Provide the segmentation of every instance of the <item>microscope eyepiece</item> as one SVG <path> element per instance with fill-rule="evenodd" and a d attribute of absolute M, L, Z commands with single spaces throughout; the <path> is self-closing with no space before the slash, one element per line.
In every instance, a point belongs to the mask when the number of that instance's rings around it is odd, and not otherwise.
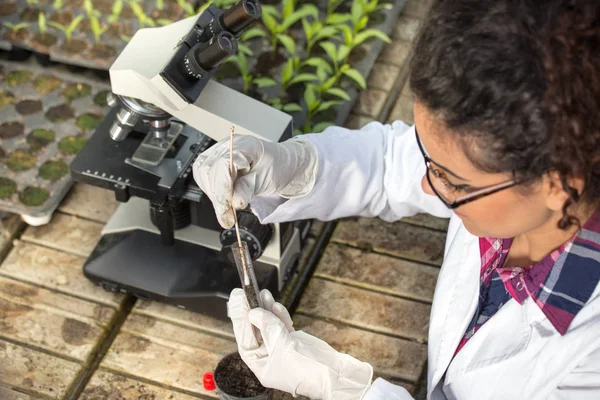
<path fill-rule="evenodd" d="M 214 36 L 211 40 L 208 45 L 200 43 L 190 49 L 185 58 L 184 65 L 189 75 L 200 78 L 203 73 L 219 65 L 228 58 L 236 53 L 238 48 L 237 39 L 229 32 L 223 31 Z"/>
<path fill-rule="evenodd" d="M 223 23 L 226 29 L 235 34 L 239 33 L 247 27 L 253 22 L 261 17 L 262 10 L 259 2 L 255 0 L 242 0 L 233 6 L 223 14 Z"/>

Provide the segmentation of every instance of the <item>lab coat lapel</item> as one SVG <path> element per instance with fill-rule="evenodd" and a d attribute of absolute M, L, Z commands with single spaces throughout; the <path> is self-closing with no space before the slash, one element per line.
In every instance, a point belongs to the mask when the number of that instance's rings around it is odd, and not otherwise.
<path fill-rule="evenodd" d="M 468 233 L 464 227 L 460 224 L 445 257 L 444 264 L 438 281 L 431 318 L 429 360 L 431 367 L 429 371 L 429 396 L 440 381 L 452 359 L 458 345 L 475 311 L 478 301 L 480 261 L 478 238 Z"/>

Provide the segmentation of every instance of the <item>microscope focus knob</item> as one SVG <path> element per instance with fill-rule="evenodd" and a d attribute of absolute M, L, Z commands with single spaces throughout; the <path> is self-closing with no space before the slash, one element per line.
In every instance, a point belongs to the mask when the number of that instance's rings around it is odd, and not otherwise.
<path fill-rule="evenodd" d="M 250 212 L 246 211 L 238 211 L 238 223 L 240 231 L 241 240 L 247 242 L 251 257 L 254 260 L 261 256 L 264 250 L 270 241 L 274 230 L 271 224 L 265 225 L 261 224 L 256 216 Z M 223 230 L 220 235 L 220 240 L 223 247 L 227 247 L 237 242 L 237 237 L 234 226 L 231 229 Z"/>

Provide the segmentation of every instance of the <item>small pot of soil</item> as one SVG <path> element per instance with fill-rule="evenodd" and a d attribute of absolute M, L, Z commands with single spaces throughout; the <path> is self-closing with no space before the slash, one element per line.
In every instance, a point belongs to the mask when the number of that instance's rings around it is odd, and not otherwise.
<path fill-rule="evenodd" d="M 258 380 L 254 374 L 243 361 L 237 352 L 225 356 L 218 364 L 215 370 L 214 375 L 215 384 L 219 392 L 220 399 L 225 400 L 238 400 L 242 399 L 251 400 L 270 400 L 273 398 L 274 390 L 265 388 Z"/>
<path fill-rule="evenodd" d="M 270 76 L 269 72 L 280 65 L 285 61 L 286 61 L 286 57 L 282 53 L 282 52 L 279 48 L 278 51 L 274 53 L 270 51 L 263 52 L 258 58 L 255 68 L 255 73 Z"/>
<path fill-rule="evenodd" d="M 30 150 L 35 152 L 43 148 L 55 140 L 56 136 L 55 132 L 52 130 L 37 128 L 32 131 L 27 137 L 27 141 L 30 147 Z"/>
<path fill-rule="evenodd" d="M 43 188 L 33 187 L 27 187 L 21 192 L 19 196 L 20 200 L 24 205 L 32 207 L 36 207 L 44 204 L 49 197 L 49 192 Z"/>
<path fill-rule="evenodd" d="M 22 115 L 28 115 L 36 113 L 42 111 L 43 106 L 41 101 L 37 100 L 24 100 L 15 105 L 15 109 Z"/>
<path fill-rule="evenodd" d="M 66 104 L 55 106 L 51 108 L 47 111 L 45 115 L 48 120 L 52 122 L 58 122 L 67 120 L 74 117 L 74 111 L 70 106 Z"/>
<path fill-rule="evenodd" d="M 112 39 L 119 39 L 121 34 L 121 30 L 119 24 L 111 24 L 105 33 L 106 36 Z"/>
<path fill-rule="evenodd" d="M 39 169 L 39 176 L 43 178 L 53 182 L 58 180 L 65 176 L 69 171 L 69 166 L 62 161 L 58 160 L 56 161 L 48 161 L 43 164 Z"/>
<path fill-rule="evenodd" d="M 58 147 L 59 151 L 66 155 L 74 155 L 79 153 L 88 140 L 83 137 L 79 136 L 70 136 L 64 138 L 59 142 Z"/>
<path fill-rule="evenodd" d="M 70 42 L 69 43 L 65 43 L 63 46 L 64 51 L 71 54 L 76 54 L 81 53 L 86 50 L 87 46 L 87 45 L 86 41 L 78 39 L 72 38 Z"/>
<path fill-rule="evenodd" d="M 28 29 L 24 28 L 22 29 L 17 30 L 19 31 L 7 30 L 4 34 L 4 39 L 5 39 L 12 42 L 24 42 L 30 35 L 30 33 Z"/>
<path fill-rule="evenodd" d="M 35 166 L 37 160 L 35 156 L 28 152 L 21 150 L 17 150 L 10 154 L 6 161 L 6 165 L 11 171 L 18 172 L 27 170 Z"/>
<path fill-rule="evenodd" d="M 69 26 L 73 18 L 72 13 L 69 11 L 64 11 L 62 12 L 55 12 L 49 19 L 49 21 L 57 22 L 58 23 L 65 26 Z"/>
<path fill-rule="evenodd" d="M 113 0 L 94 0 L 94 8 L 99 11 L 103 14 L 110 15 L 112 12 Z"/>
<path fill-rule="evenodd" d="M 150 15 L 154 20 L 163 19 L 167 19 L 173 21 L 181 15 L 181 9 L 179 5 L 174 1 L 168 1 L 168 0 L 164 2 L 164 6 L 162 10 L 157 8 L 152 11 Z"/>
<path fill-rule="evenodd" d="M 103 116 L 91 113 L 84 113 L 78 117 L 75 124 L 83 130 L 88 130 L 95 129 L 99 126 L 103 119 Z"/>
<path fill-rule="evenodd" d="M 39 15 L 39 13 L 44 11 L 37 8 L 26 8 L 20 15 L 21 20 L 25 22 L 35 22 L 37 23 Z"/>
<path fill-rule="evenodd" d="M 4 81 L 8 84 L 13 87 L 19 86 L 27 83 L 31 81 L 34 75 L 29 71 L 25 70 L 16 70 L 9 73 L 4 77 Z"/>
<path fill-rule="evenodd" d="M 0 89 L 0 108 L 2 108 L 9 105 L 14 103 L 15 99 L 14 95 L 11 92 L 3 90 Z"/>
<path fill-rule="evenodd" d="M 0 5 L 0 16 L 6 16 L 11 15 L 17 12 L 17 7 L 15 2 L 13 1 L 3 1 Z"/>
<path fill-rule="evenodd" d="M 43 75 L 39 75 L 33 82 L 34 89 L 40 94 L 43 95 L 48 93 L 60 87 L 62 82 L 60 79 L 52 75 L 45 74 Z"/>
<path fill-rule="evenodd" d="M 0 178 L 0 199 L 6 199 L 12 196 L 17 190 L 17 184 L 13 181 L 7 178 L 1 177 Z"/>
<path fill-rule="evenodd" d="M 0 127 L 0 139 L 9 139 L 14 138 L 24 133 L 24 126 L 22 123 L 14 121 L 4 122 Z"/>
<path fill-rule="evenodd" d="M 103 43 L 98 43 L 92 48 L 91 53 L 92 57 L 101 60 L 107 61 L 111 59 L 116 55 L 116 51 L 114 47 Z"/>
<path fill-rule="evenodd" d="M 69 102 L 76 99 L 86 97 L 91 94 L 91 87 L 89 84 L 81 83 L 71 83 L 66 85 L 65 89 L 63 90 L 63 94 Z"/>
<path fill-rule="evenodd" d="M 104 90 L 99 92 L 95 95 L 93 102 L 97 105 L 101 107 L 105 107 L 108 106 L 107 100 L 107 96 L 110 92 L 108 90 Z M 0 95 L 0 107 L 1 105 L 1 93 Z"/>
<path fill-rule="evenodd" d="M 32 40 L 32 44 L 40 51 L 45 52 L 57 42 L 57 37 L 51 34 L 47 33 L 43 35 L 37 33 Z"/>

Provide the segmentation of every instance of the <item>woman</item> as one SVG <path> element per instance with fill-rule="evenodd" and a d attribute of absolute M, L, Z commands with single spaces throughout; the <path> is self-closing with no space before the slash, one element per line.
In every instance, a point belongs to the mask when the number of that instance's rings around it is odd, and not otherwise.
<path fill-rule="evenodd" d="M 222 226 L 232 226 L 232 209 L 249 205 L 264 223 L 316 217 L 325 220 L 355 215 L 379 217 L 391 221 L 420 212 L 450 218 L 444 261 L 433 300 L 429 336 L 428 399 L 600 399 L 600 96 L 600 6 L 598 0 L 445 0 L 435 8 L 419 36 L 411 65 L 410 85 L 415 95 L 415 127 L 396 122 L 390 126 L 372 122 L 357 132 L 335 126 L 318 135 L 307 135 L 282 143 L 265 143 L 253 137 L 240 137 L 235 142 L 234 159 L 237 174 L 233 184 L 229 178 L 227 141 L 216 145 L 198 158 L 193 176 L 213 202 Z M 232 291 L 229 310 L 241 356 L 265 386 L 317 399 L 411 399 L 406 391 L 379 378 L 371 385 L 372 366 L 336 351 L 313 336 L 293 330 L 288 312 L 263 291 L 267 310 L 249 310 L 242 291 Z M 252 325 L 258 328 L 265 342 L 259 345 L 252 332 Z"/>

